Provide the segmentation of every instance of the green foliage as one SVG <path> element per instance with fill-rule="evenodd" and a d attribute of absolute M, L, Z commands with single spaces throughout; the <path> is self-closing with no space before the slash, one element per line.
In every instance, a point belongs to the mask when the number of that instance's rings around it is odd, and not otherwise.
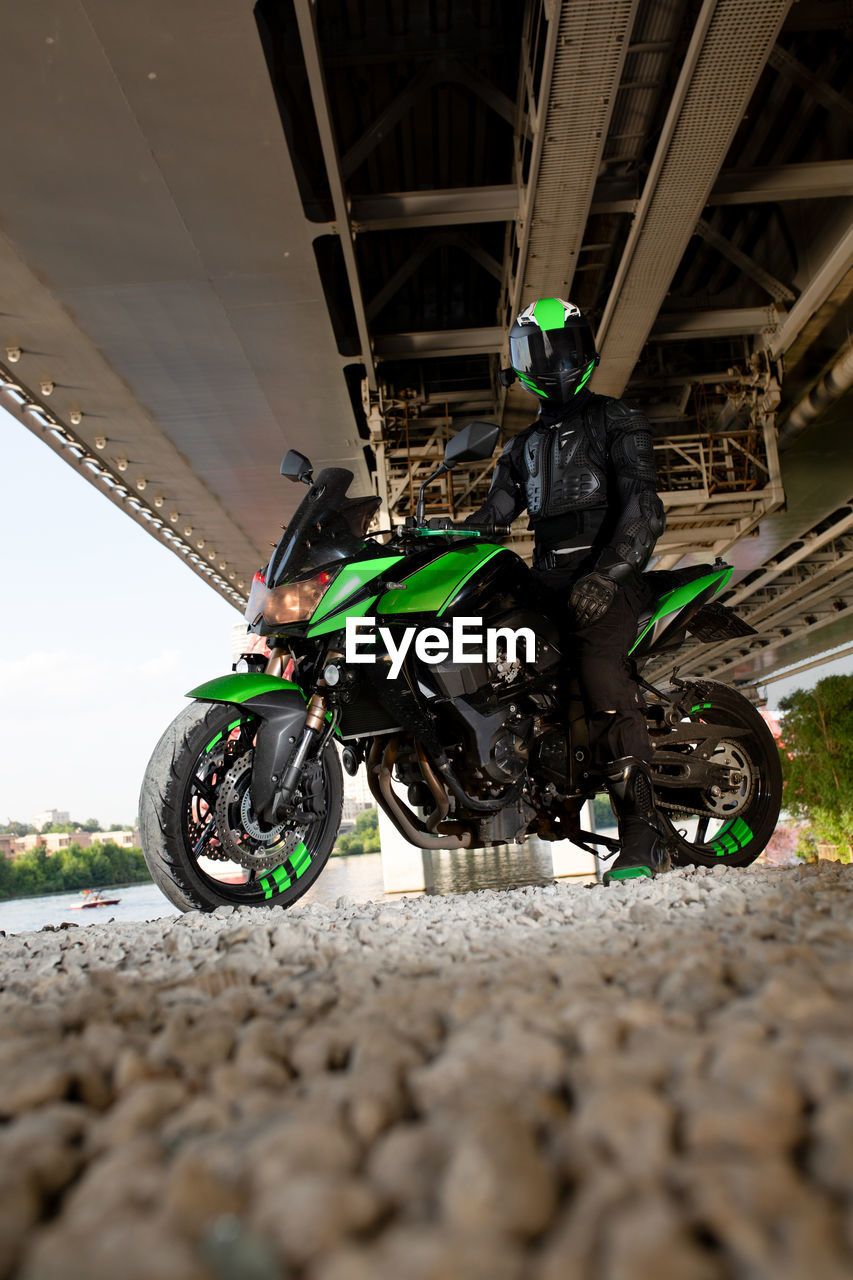
<path fill-rule="evenodd" d="M 99 819 L 95 818 L 88 818 L 81 826 L 81 830 L 88 832 L 94 832 L 101 829 Z M 113 829 L 121 829 L 119 828 L 110 828 Z"/>
<path fill-rule="evenodd" d="M 781 701 L 782 768 L 785 785 L 784 805 L 787 810 L 810 821 L 818 841 L 845 847 L 853 843 L 853 676 L 829 676 L 819 681 L 812 690 L 798 690 Z"/>
<path fill-rule="evenodd" d="M 376 808 L 370 808 L 359 813 L 356 818 L 354 834 L 340 836 L 337 842 L 336 852 L 343 855 L 353 855 L 365 853 L 378 852 L 380 848 L 378 825 L 378 814 Z"/>
<path fill-rule="evenodd" d="M 146 882 L 150 877 L 141 848 L 126 849 L 108 841 L 94 844 L 84 849 L 74 844 L 49 856 L 43 846 L 13 859 L 0 856 L 0 899 L 40 895 L 55 892 Z"/>
<path fill-rule="evenodd" d="M 0 834 L 12 834 L 19 837 L 35 832 L 35 828 L 30 824 L 23 823 L 13 820 L 11 820 L 0 827 Z"/>
<path fill-rule="evenodd" d="M 596 831 L 600 831 L 616 826 L 616 819 L 608 795 L 600 794 L 593 797 L 593 818 Z"/>

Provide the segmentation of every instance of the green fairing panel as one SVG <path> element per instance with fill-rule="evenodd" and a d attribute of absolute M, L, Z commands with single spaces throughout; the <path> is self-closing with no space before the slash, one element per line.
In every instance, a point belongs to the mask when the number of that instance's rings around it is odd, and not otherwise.
<path fill-rule="evenodd" d="M 370 611 L 378 597 L 375 594 L 356 604 L 348 607 L 344 604 L 341 611 L 334 614 L 316 626 L 312 624 L 307 633 L 309 639 L 339 631 L 345 630 L 347 617 L 365 617 Z"/>
<path fill-rule="evenodd" d="M 699 595 L 710 587 L 714 588 L 713 595 L 726 585 L 733 572 L 730 566 L 680 586 L 662 596 L 654 613 L 630 650 L 632 654 L 652 629 L 665 618 L 676 613 L 694 601 Z"/>
<path fill-rule="evenodd" d="M 380 597 L 377 614 L 441 613 L 447 608 L 466 581 L 495 556 L 504 552 L 505 548 L 492 544 L 473 544 L 452 549 L 404 579 L 405 589 L 388 590 Z"/>
<path fill-rule="evenodd" d="M 405 558 L 401 555 L 391 555 L 348 564 L 341 569 L 336 578 L 321 600 L 311 619 L 312 627 L 338 610 L 345 600 L 351 598 L 354 593 L 383 572 L 391 568 Z"/>
<path fill-rule="evenodd" d="M 186 696 L 205 701 L 241 704 L 256 696 L 272 692 L 295 692 L 304 697 L 298 685 L 293 682 L 262 673 L 242 672 L 235 672 L 206 682 L 190 691 Z"/>

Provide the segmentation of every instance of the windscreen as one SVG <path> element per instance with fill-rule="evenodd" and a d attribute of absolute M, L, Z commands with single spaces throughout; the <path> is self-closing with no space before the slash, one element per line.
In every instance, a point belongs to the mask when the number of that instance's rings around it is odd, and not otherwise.
<path fill-rule="evenodd" d="M 267 585 L 273 587 L 311 570 L 317 569 L 335 560 L 350 558 L 360 550 L 361 540 L 347 516 L 347 508 L 356 505 L 346 502 L 346 495 L 353 478 L 353 472 L 340 468 L 326 468 L 319 473 L 287 526 L 272 556 L 265 576 Z"/>

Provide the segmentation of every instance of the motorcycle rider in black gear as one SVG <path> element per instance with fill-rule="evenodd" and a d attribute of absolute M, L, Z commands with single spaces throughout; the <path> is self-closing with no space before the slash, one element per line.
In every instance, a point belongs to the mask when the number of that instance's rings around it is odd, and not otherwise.
<path fill-rule="evenodd" d="M 517 379 L 540 403 L 538 419 L 506 445 L 497 463 L 486 503 L 467 520 L 472 525 L 508 524 L 526 508 L 535 538 L 533 570 L 541 588 L 553 599 L 557 612 L 566 610 L 573 633 L 573 648 L 588 724 L 593 764 L 601 769 L 617 816 L 621 849 L 604 882 L 656 874 L 669 866 L 656 817 L 649 768 L 652 753 L 629 652 L 636 636 L 637 617 L 650 598 L 642 573 L 665 526 L 664 508 L 656 492 L 656 475 L 650 427 L 644 415 L 620 400 L 592 393 L 586 385 L 599 360 L 590 324 L 575 305 L 558 298 L 544 298 L 526 307 L 510 330 L 511 371 L 505 371 L 504 382 Z"/>

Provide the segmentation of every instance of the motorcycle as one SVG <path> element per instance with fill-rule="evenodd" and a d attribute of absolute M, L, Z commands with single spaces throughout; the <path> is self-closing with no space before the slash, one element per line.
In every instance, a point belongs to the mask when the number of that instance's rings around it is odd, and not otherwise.
<path fill-rule="evenodd" d="M 486 461 L 497 446 L 498 427 L 475 421 L 449 441 L 442 464 L 421 486 L 415 515 L 393 531 L 368 532 L 381 500 L 347 497 L 353 473 L 333 466 L 314 475 L 310 460 L 291 450 L 282 462 L 281 475 L 309 487 L 265 567 L 255 575 L 245 614 L 249 631 L 267 639 L 269 657 L 248 655 L 233 672 L 199 685 L 153 751 L 142 786 L 139 831 L 153 880 L 179 909 L 212 910 L 223 904 L 290 907 L 318 880 L 339 832 L 343 792 L 342 765 L 352 776 L 364 767 L 374 800 L 405 840 L 422 849 L 479 849 L 536 836 L 551 841 L 566 839 L 606 858 L 619 851 L 615 839 L 581 828 L 581 809 L 604 785 L 590 758 L 587 728 L 566 636 L 537 595 L 532 574 L 520 556 L 499 542 L 510 530 L 470 528 L 443 517 L 425 520 L 426 485 L 461 462 Z M 642 679 L 644 664 L 683 645 L 688 632 L 706 642 L 754 631 L 714 598 L 729 580 L 733 569 L 719 559 L 713 564 L 650 574 L 656 602 L 640 620 L 632 650 L 654 752 L 653 781 L 660 822 L 674 864 L 744 867 L 758 857 L 774 830 L 781 804 L 782 778 L 775 740 L 755 707 L 737 691 L 713 681 L 671 679 L 664 689 Z M 485 629 L 485 645 L 474 651 L 476 625 Z"/>

